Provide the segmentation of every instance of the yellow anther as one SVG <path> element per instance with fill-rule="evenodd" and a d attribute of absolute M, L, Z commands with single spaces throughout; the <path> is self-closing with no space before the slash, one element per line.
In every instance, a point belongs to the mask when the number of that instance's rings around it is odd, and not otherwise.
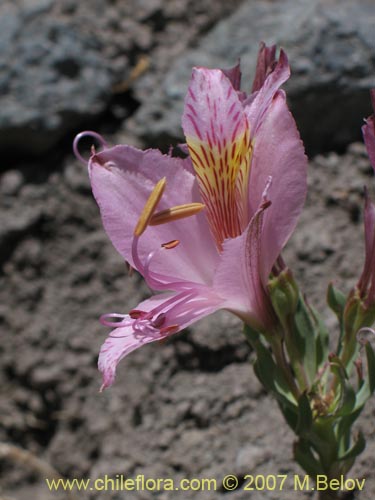
<path fill-rule="evenodd" d="M 146 229 L 149 224 L 152 217 L 165 189 L 166 183 L 166 178 L 164 177 L 156 184 L 147 201 L 139 218 L 133 234 L 137 237 L 141 236 Z"/>
<path fill-rule="evenodd" d="M 150 218 L 149 225 L 152 226 L 159 225 L 195 215 L 205 208 L 205 205 L 201 203 L 190 203 L 192 204 L 179 205 L 156 213 Z"/>

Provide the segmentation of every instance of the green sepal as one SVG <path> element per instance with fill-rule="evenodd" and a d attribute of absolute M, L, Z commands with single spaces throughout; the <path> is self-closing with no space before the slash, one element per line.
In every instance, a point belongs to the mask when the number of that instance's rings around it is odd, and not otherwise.
<path fill-rule="evenodd" d="M 305 391 L 300 397 L 298 401 L 298 420 L 297 425 L 295 431 L 297 435 L 307 437 L 309 434 L 313 424 L 313 417 L 309 399 Z"/>

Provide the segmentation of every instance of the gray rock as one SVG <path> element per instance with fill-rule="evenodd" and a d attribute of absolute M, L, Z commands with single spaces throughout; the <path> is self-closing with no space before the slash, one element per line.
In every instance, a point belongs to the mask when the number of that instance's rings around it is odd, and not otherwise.
<path fill-rule="evenodd" d="M 341 148 L 359 137 L 363 117 L 368 116 L 371 110 L 368 89 L 375 84 L 375 56 L 373 48 L 374 36 L 375 10 L 371 0 L 356 2 L 349 0 L 307 0 L 275 2 L 255 0 L 244 4 L 232 16 L 222 21 L 193 49 L 177 60 L 171 67 L 160 87 L 155 90 L 129 123 L 127 130 L 137 134 L 148 144 L 165 146 L 169 143 L 183 138 L 180 124 L 183 102 L 190 76 L 192 66 L 201 65 L 211 67 L 230 67 L 241 57 L 243 69 L 243 88 L 249 89 L 255 65 L 259 41 L 264 40 L 267 44 L 276 43 L 284 47 L 288 54 L 292 69 L 292 76 L 286 87 L 291 106 L 306 144 L 312 152 L 334 148 Z M 138 91 L 142 96 L 144 92 L 142 80 L 138 85 Z"/>
<path fill-rule="evenodd" d="M 0 193 L 7 196 L 14 196 L 18 193 L 24 182 L 23 176 L 21 172 L 17 170 L 9 170 L 2 175 L 0 179 Z"/>
<path fill-rule="evenodd" d="M 122 67 L 112 72 L 111 61 L 102 54 L 104 45 L 103 36 L 97 36 L 98 28 L 93 20 L 98 16 L 92 16 L 87 20 L 65 16 L 59 11 L 57 3 L 50 0 L 35 0 L 19 4 L 6 1 L 0 8 L 0 88 L 1 94 L 0 119 L 0 150 L 20 154 L 43 152 L 55 144 L 66 132 L 80 126 L 85 121 L 97 115 L 105 109 L 111 94 L 113 84 L 120 70 L 123 75 L 126 71 L 126 58 Z"/>
<path fill-rule="evenodd" d="M 130 73 L 141 57 L 152 52 L 147 79 L 152 90 L 172 58 L 185 50 L 188 43 L 195 39 L 222 17 L 235 9 L 241 0 L 218 0 L 214 3 L 210 0 L 129 0 L 117 3 L 109 0 L 83 0 L 76 2 L 69 0 L 1 0 L 0 5 L 0 151 L 16 155 L 40 154 L 50 149 L 64 136 L 90 124 L 91 129 L 96 127 L 94 121 L 100 119 L 103 112 L 108 110 L 109 121 L 113 115 L 118 120 L 128 115 L 135 103 L 125 95 L 120 98 L 121 104 L 114 103 L 117 94 L 125 92 Z"/>

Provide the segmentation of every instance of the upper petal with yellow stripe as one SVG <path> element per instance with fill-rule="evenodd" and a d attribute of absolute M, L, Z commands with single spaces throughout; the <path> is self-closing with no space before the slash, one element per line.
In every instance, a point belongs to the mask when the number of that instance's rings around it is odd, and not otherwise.
<path fill-rule="evenodd" d="M 212 234 L 215 239 L 217 247 L 221 250 L 223 241 L 227 238 L 232 238 L 241 234 L 248 222 L 248 199 L 247 192 L 252 150 L 250 140 L 249 125 L 240 100 L 230 81 L 221 70 L 210 70 L 195 67 L 185 101 L 185 106 L 182 123 L 187 143 L 195 171 L 203 203 L 206 207 L 206 212 Z"/>

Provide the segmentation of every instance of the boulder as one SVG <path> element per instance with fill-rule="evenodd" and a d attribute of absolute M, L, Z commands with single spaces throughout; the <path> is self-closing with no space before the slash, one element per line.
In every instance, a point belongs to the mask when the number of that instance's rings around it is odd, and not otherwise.
<path fill-rule="evenodd" d="M 368 89 L 375 85 L 375 54 L 373 49 L 375 16 L 372 0 L 363 0 L 356 2 L 349 0 L 287 0 L 281 1 L 253 0 L 245 3 L 229 17 L 219 23 L 193 48 L 172 63 L 161 85 L 151 93 L 132 119 L 127 123 L 126 130 L 139 136 L 148 145 L 165 147 L 183 138 L 180 123 L 184 98 L 193 66 L 230 67 L 241 59 L 243 71 L 243 89 L 250 89 L 259 43 L 262 39 L 268 44 L 277 43 L 287 51 L 292 69 L 292 76 L 285 88 L 303 138 L 310 153 L 331 149 L 341 150 L 350 142 L 358 139 L 363 118 L 369 115 L 371 111 Z M 137 83 L 136 92 L 143 96 L 145 93 L 142 80 Z"/>

